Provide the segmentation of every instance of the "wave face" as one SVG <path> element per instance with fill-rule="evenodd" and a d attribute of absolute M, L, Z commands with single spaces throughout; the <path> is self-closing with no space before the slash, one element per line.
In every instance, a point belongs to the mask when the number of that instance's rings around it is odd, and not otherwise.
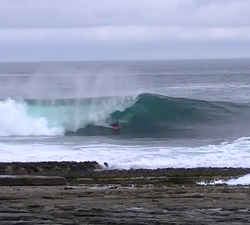
<path fill-rule="evenodd" d="M 75 99 L 43 100 L 34 100 L 30 99 L 22 100 L 5 99 L 0 101 L 0 136 L 11 136 L 15 135 L 28 136 L 46 135 L 51 136 L 68 134 L 75 135 L 103 135 L 114 134 L 113 130 L 109 128 L 109 124 L 116 120 L 120 120 L 122 128 L 119 135 L 161 135 L 171 137 L 208 135 L 217 135 L 216 132 L 220 132 L 220 135 L 236 132 L 244 134 L 248 133 L 250 105 L 225 102 L 221 102 L 197 100 L 185 98 L 175 98 L 148 93 L 144 93 L 134 97 L 103 97 L 97 98 Z"/>
<path fill-rule="evenodd" d="M 220 132 L 218 133 L 224 132 L 228 134 L 228 128 L 232 133 L 234 129 L 237 134 L 239 131 L 239 127 L 244 134 L 244 126 L 248 132 L 249 119 L 250 104 L 241 104 L 226 102 L 207 101 L 184 98 L 176 98 L 153 94 L 147 93 L 139 95 L 135 104 L 121 112 L 117 111 L 111 114 L 111 117 L 116 120 L 120 119 L 120 120 L 124 121 L 123 128 L 128 130 L 128 133 L 139 133 L 152 135 L 156 134 L 156 135 L 160 134 L 170 136 L 187 135 L 185 136 L 194 135 L 209 135 L 211 134 L 218 135 L 214 132 Z"/>

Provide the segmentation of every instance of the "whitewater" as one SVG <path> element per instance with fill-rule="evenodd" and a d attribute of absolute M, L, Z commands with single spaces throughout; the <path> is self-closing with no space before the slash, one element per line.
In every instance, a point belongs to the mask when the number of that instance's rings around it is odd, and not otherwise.
<path fill-rule="evenodd" d="M 245 59 L 232 60 L 198 60 L 95 62 L 28 63 L 2 63 L 0 69 L 0 82 L 2 86 L 0 93 L 0 161 L 5 162 L 67 161 L 96 161 L 101 164 L 108 163 L 111 169 L 165 168 L 172 167 L 176 168 L 209 167 L 248 167 L 250 160 L 250 103 L 249 99 L 250 89 L 249 77 L 250 73 L 250 59 Z M 119 132 L 114 132 L 108 125 L 116 120 L 120 121 L 122 128 Z"/>

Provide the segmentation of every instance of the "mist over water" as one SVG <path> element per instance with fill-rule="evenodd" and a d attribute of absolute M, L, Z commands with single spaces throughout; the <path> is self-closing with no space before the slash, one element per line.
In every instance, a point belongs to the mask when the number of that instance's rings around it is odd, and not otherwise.
<path fill-rule="evenodd" d="M 124 96 L 138 94 L 138 90 L 136 86 L 136 76 L 124 76 L 126 73 L 125 68 L 119 69 L 119 65 L 114 69 L 96 64 L 92 68 L 92 63 L 22 63 L 4 63 L 0 69 L 1 75 L 0 80 L 4 87 L 0 92 L 1 98 L 11 98 L 34 99 L 53 99 L 76 98 L 105 97 L 103 96 Z"/>
<path fill-rule="evenodd" d="M 65 130 L 70 130 L 74 131 L 89 124 L 106 125 L 105 121 L 114 110 L 123 110 L 133 102 L 139 92 L 135 85 L 135 77 L 131 77 L 123 76 L 125 69 L 119 69 L 119 65 L 115 68 L 89 63 L 4 63 L 0 69 L 1 72 L 0 81 L 3 87 L 0 91 L 1 103 L 2 109 L 1 114 L 5 115 L 0 123 L 0 125 L 5 128 L 0 132 L 0 135 L 60 135 L 64 135 Z M 7 113 L 11 110 L 11 114 Z"/>

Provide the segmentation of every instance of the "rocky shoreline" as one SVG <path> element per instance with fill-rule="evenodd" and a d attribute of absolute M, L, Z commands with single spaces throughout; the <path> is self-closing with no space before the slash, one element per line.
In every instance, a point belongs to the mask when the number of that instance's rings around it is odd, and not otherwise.
<path fill-rule="evenodd" d="M 152 170 L 110 170 L 96 162 L 39 162 L 37 163 L 0 163 L 0 224 L 12 225 L 40 224 L 115 224 L 183 224 L 187 225 L 204 224 L 228 224 L 237 225 L 250 223 L 250 191 L 248 186 L 229 186 L 225 185 L 207 186 L 197 185 L 197 181 L 211 181 L 219 179 L 227 179 L 239 177 L 250 173 L 250 168 L 211 168 L 175 169 L 171 168 Z"/>

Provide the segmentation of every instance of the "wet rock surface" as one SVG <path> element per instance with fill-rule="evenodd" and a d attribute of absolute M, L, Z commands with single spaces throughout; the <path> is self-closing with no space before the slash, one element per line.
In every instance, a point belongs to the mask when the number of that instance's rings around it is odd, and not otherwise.
<path fill-rule="evenodd" d="M 0 192 L 0 224 L 21 224 L 38 224 L 191 224 L 250 224 L 250 213 L 249 209 L 250 201 L 248 188 L 240 187 L 236 187 L 232 188 L 224 186 L 206 187 L 167 187 L 157 188 L 153 187 L 131 188 L 103 188 L 77 187 L 66 188 L 65 187 L 1 187 Z"/>
<path fill-rule="evenodd" d="M 248 186 L 228 186 L 224 185 L 216 186 L 200 186 L 196 185 L 196 181 L 229 178 L 235 177 L 249 173 L 249 169 L 233 168 L 197 168 L 195 169 L 129 170 L 130 171 L 107 170 L 85 170 L 88 172 L 67 177 L 67 184 L 62 186 L 0 186 L 0 224 L 23 224 L 73 224 L 144 224 L 168 224 L 175 225 L 179 224 L 192 225 L 218 224 L 222 225 L 230 224 L 235 225 L 246 224 L 250 224 L 250 190 Z"/>

